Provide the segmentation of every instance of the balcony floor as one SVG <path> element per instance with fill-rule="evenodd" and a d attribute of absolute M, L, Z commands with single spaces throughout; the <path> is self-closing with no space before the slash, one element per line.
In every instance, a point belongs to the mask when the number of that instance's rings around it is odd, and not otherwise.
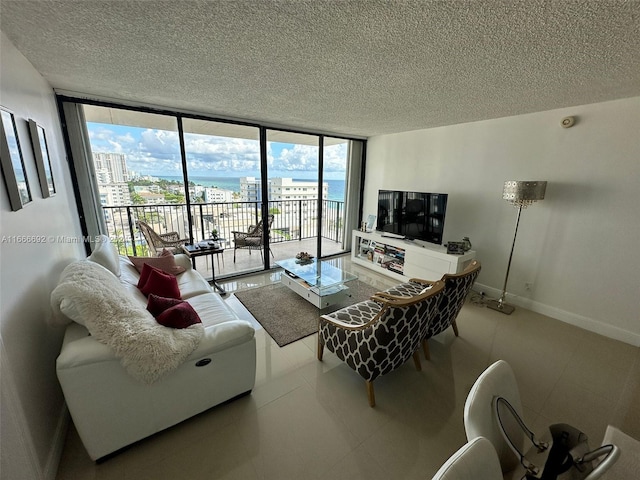
<path fill-rule="evenodd" d="M 236 251 L 236 261 L 233 260 L 234 254 L 233 248 L 226 248 L 223 253 L 213 256 L 216 279 L 223 278 L 245 273 L 263 270 L 263 261 L 260 252 L 240 249 Z M 309 239 L 280 242 L 271 244 L 272 255 L 270 259 L 271 267 L 279 260 L 295 257 L 298 252 L 305 251 L 315 256 L 317 241 L 314 237 Z M 196 257 L 196 269 L 206 278 L 212 278 L 212 271 L 211 267 L 212 256 Z M 341 243 L 326 239 L 322 239 L 322 256 L 344 253 Z"/>

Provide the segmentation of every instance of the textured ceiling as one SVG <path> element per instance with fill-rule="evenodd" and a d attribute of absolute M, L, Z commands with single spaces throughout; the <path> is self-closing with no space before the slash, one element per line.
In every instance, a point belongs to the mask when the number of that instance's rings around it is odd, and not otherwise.
<path fill-rule="evenodd" d="M 0 28 L 55 89 L 185 110 L 189 110 L 321 132 L 363 136 L 419 129 L 566 107 L 640 95 L 640 2 L 619 0 L 563 1 L 393 1 L 360 0 L 230 1 L 0 1 Z"/>

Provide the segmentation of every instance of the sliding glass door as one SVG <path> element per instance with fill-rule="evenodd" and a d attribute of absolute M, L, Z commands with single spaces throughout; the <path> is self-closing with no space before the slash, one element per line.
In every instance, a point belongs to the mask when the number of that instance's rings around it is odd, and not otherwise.
<path fill-rule="evenodd" d="M 271 130 L 267 130 L 267 167 L 269 214 L 273 216 L 270 238 L 275 261 L 293 257 L 300 252 L 307 252 L 317 257 L 318 223 L 320 216 L 321 199 L 327 194 L 328 188 L 319 184 L 319 136 Z"/>
<path fill-rule="evenodd" d="M 184 143 L 191 215 L 193 222 L 193 235 L 196 240 L 216 238 L 225 251 L 215 257 L 217 275 L 221 276 L 263 269 L 266 246 L 259 236 L 248 236 L 262 218 L 260 137 L 260 128 L 201 119 L 183 118 Z M 205 269 L 205 259 L 200 257 Z"/>
<path fill-rule="evenodd" d="M 349 185 L 347 180 L 350 146 L 353 141 L 332 137 L 323 137 L 323 181 L 328 187 L 328 193 L 323 202 L 323 210 L 322 223 L 319 235 L 322 240 L 322 255 L 325 256 L 343 253 L 348 249 L 344 241 L 346 237 L 350 237 L 350 230 L 347 232 L 347 189 Z"/>

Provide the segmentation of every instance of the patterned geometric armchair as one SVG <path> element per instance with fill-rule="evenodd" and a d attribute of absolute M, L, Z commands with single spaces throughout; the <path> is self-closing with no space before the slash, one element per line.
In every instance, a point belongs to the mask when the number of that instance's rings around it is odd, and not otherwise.
<path fill-rule="evenodd" d="M 250 254 L 252 250 L 260 250 L 261 258 L 264 244 L 263 231 L 263 220 L 262 218 L 256 226 L 250 226 L 248 232 L 231 231 L 234 236 L 234 264 L 236 260 L 236 249 L 248 249 Z M 270 214 L 267 217 L 267 232 L 269 234 L 272 223 L 274 219 L 274 215 Z"/>
<path fill-rule="evenodd" d="M 159 255 L 165 248 L 173 253 L 178 253 L 180 250 L 180 246 L 190 241 L 188 238 L 180 238 L 178 232 L 170 232 L 163 234 L 159 234 L 152 229 L 148 224 L 142 221 L 138 220 L 136 224 L 138 228 L 142 233 L 146 241 L 150 256 L 155 257 Z"/>
<path fill-rule="evenodd" d="M 452 326 L 456 336 L 458 336 L 458 330 L 456 319 L 481 269 L 481 263 L 475 260 L 467 266 L 463 272 L 456 274 L 444 274 L 441 281 L 445 283 L 445 288 L 435 315 L 428 327 L 422 342 L 425 358 L 429 361 L 430 355 L 427 340 Z M 413 296 L 434 282 L 418 279 L 410 279 L 410 281 L 385 290 L 388 294 L 401 297 Z"/>
<path fill-rule="evenodd" d="M 444 282 L 435 282 L 430 289 L 410 297 L 399 297 L 380 292 L 376 293 L 370 299 L 344 308 L 330 314 L 321 316 L 319 322 L 317 359 L 322 361 L 324 346 L 333 353 L 361 376 L 366 382 L 369 406 L 375 406 L 373 382 L 377 377 L 390 372 L 401 366 L 412 356 L 417 369 L 421 369 L 418 351 L 421 340 L 426 333 L 427 323 L 433 316 L 444 288 Z"/>

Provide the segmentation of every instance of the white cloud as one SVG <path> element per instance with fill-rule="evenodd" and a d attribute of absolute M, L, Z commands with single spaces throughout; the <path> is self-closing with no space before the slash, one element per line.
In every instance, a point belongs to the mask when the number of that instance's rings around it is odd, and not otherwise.
<path fill-rule="evenodd" d="M 129 169 L 145 174 L 160 175 L 182 175 L 182 166 L 178 133 L 171 131 L 89 123 L 88 129 L 93 152 L 125 153 Z M 260 165 L 260 149 L 258 140 L 221 137 L 196 134 L 185 134 L 185 146 L 187 154 L 187 166 L 190 175 L 232 176 L 259 175 Z M 270 176 L 297 176 L 301 178 L 318 175 L 318 147 L 305 145 L 268 142 L 267 160 Z M 344 174 L 346 162 L 347 143 L 325 147 L 324 154 L 325 175 L 332 173 L 338 178 Z"/>

